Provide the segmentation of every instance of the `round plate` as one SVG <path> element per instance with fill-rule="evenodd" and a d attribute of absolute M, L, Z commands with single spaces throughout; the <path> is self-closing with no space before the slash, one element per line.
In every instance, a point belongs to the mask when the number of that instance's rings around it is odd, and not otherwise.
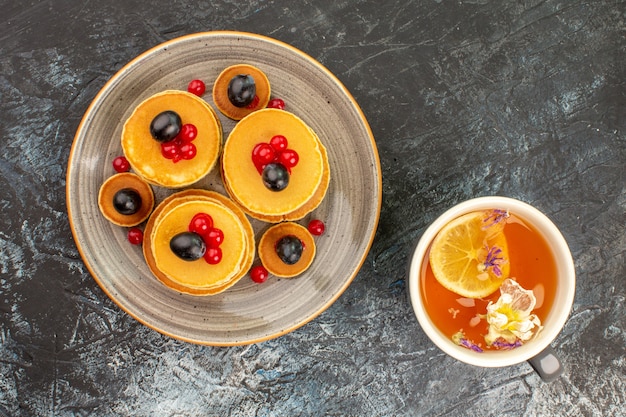
<path fill-rule="evenodd" d="M 379 217 L 382 195 L 380 163 L 370 127 L 355 100 L 336 77 L 314 59 L 287 44 L 262 36 L 237 32 L 207 32 L 182 37 L 162 44 L 144 53 L 126 65 L 103 87 L 89 107 L 78 128 L 70 154 L 67 175 L 67 205 L 73 235 L 84 262 L 97 282 L 109 297 L 136 320 L 168 336 L 195 343 L 211 345 L 237 345 L 254 343 L 280 336 L 305 324 L 329 307 L 350 284 L 364 261 L 373 240 Z M 139 103 L 148 97 L 166 89 L 186 90 L 188 82 L 197 78 L 205 81 L 208 89 L 203 98 L 210 103 L 213 82 L 224 67 L 239 63 L 253 64 L 265 72 L 270 80 L 273 97 L 284 98 L 288 109 L 309 124 L 327 148 L 331 170 L 331 181 L 325 200 L 312 214 L 299 223 L 306 225 L 308 218 L 319 218 L 326 223 L 326 234 L 316 238 L 317 254 L 313 265 L 301 276 L 291 279 L 270 278 L 263 284 L 256 284 L 246 276 L 224 293 L 213 296 L 199 297 L 177 293 L 164 286 L 152 276 L 146 265 L 140 248 L 132 245 L 126 239 L 126 229 L 111 224 L 100 214 L 97 201 L 100 185 L 113 174 L 112 159 L 122 154 L 120 140 L 123 123 Z M 194 186 L 224 192 L 219 175 L 214 172 Z M 226 138 L 235 122 L 220 116 Z M 253 226 L 258 237 L 270 225 L 254 221 Z M 154 187 L 157 202 L 173 191 Z"/>

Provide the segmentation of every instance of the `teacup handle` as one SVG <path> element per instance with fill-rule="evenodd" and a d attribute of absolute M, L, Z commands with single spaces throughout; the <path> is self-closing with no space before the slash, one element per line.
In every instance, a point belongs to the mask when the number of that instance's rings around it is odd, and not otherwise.
<path fill-rule="evenodd" d="M 528 360 L 529 363 L 544 382 L 551 382 L 558 378 L 563 373 L 564 367 L 553 349 L 549 344 L 543 351 L 534 357 Z"/>

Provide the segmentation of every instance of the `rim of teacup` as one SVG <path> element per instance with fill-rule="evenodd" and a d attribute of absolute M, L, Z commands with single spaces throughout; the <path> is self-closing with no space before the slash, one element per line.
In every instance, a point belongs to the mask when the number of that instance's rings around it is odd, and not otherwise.
<path fill-rule="evenodd" d="M 484 367 L 500 367 L 512 365 L 529 360 L 543 351 L 558 335 L 568 319 L 573 303 L 575 291 L 575 271 L 573 259 L 567 242 L 555 224 L 542 212 L 528 203 L 510 197 L 492 196 L 469 199 L 454 206 L 443 213 L 427 227 L 415 247 L 409 267 L 409 293 L 413 310 L 421 327 L 434 344 L 451 357 L 468 364 Z M 487 209 L 498 209 L 507 210 L 531 224 L 542 233 L 544 238 L 553 252 L 559 277 L 557 290 L 553 307 L 542 324 L 544 327 L 534 339 L 517 348 L 506 351 L 490 351 L 478 352 L 459 346 L 441 332 L 432 321 L 424 308 L 420 286 L 420 273 L 423 260 L 429 249 L 431 242 L 442 227 L 453 219 L 469 212 Z"/>

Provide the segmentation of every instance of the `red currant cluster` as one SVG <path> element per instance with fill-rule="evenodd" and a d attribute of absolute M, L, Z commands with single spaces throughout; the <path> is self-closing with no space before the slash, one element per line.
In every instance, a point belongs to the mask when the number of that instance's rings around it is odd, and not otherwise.
<path fill-rule="evenodd" d="M 204 255 L 204 258 L 206 262 L 213 265 L 219 263 L 222 258 L 222 251 L 220 247 L 224 240 L 224 235 L 222 230 L 214 226 L 212 217 L 206 213 L 197 213 L 192 219 L 188 227 L 188 231 L 196 233 L 201 236 L 206 245 L 206 251 Z"/>
<path fill-rule="evenodd" d="M 288 142 L 285 136 L 280 135 L 276 135 L 271 138 L 269 143 L 262 142 L 257 144 L 253 149 L 252 154 L 252 160 L 259 173 L 262 174 L 265 166 L 271 163 L 281 163 L 291 174 L 291 168 L 295 167 L 299 161 L 299 157 L 296 151 L 288 148 Z"/>
<path fill-rule="evenodd" d="M 191 124 L 184 124 L 181 128 L 179 134 L 173 139 L 167 142 L 161 143 L 161 152 L 164 158 L 172 160 L 175 163 L 183 159 L 186 160 L 191 160 L 196 156 L 197 152 L 196 146 L 191 142 L 196 138 L 198 133 L 195 125 Z"/>

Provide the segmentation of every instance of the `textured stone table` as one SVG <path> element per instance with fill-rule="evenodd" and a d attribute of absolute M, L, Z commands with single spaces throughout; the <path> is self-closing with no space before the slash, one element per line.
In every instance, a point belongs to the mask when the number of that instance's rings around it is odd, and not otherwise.
<path fill-rule="evenodd" d="M 305 1 L 267 0 L 194 2 L 117 0 L 105 1 L 53 0 L 4 3 L 0 34 L 0 416 L 467 416 L 617 416 L 626 414 L 626 316 L 625 312 L 626 134 L 626 4 L 622 1 L 452 1 L 442 0 L 390 1 Z M 226 348 L 196 346 L 168 338 L 132 320 L 102 292 L 83 265 L 71 235 L 65 205 L 65 168 L 75 130 L 90 101 L 113 74 L 135 56 L 157 44 L 185 34 L 218 29 L 240 30 L 271 36 L 303 50 L 331 70 L 356 97 L 371 125 L 381 157 L 384 197 L 378 231 L 368 259 L 349 289 L 323 315 L 288 335 L 256 345 Z M 454 361 L 437 349 L 422 332 L 411 310 L 404 283 L 405 267 L 412 246 L 429 222 L 453 204 L 472 197 L 493 194 L 510 196 L 529 202 L 548 214 L 564 233 L 576 261 L 577 292 L 571 318 L 554 345 L 567 369 L 558 381 L 545 385 L 526 363 L 503 369 L 479 369 Z"/>

